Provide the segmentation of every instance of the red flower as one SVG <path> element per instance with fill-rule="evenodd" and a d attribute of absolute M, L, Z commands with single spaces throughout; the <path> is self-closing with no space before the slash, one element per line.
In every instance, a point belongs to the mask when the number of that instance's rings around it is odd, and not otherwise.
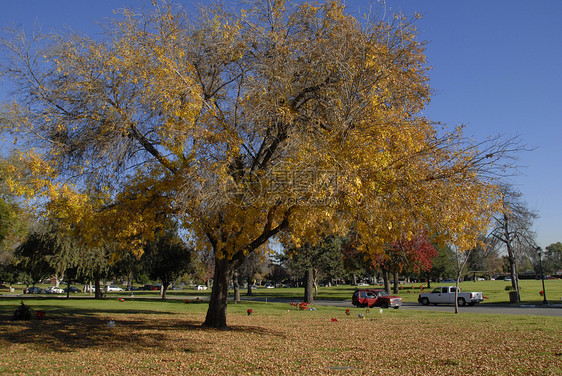
<path fill-rule="evenodd" d="M 540 296 L 544 296 L 544 291 L 539 291 Z"/>
<path fill-rule="evenodd" d="M 47 314 L 43 311 L 36 311 L 36 318 L 40 320 L 44 319 L 45 318 L 45 314 Z"/>
<path fill-rule="evenodd" d="M 122 302 L 126 301 L 122 298 L 117 299 L 121 302 Z"/>
<path fill-rule="evenodd" d="M 335 318 L 331 318 L 331 322 L 336 322 L 339 321 Z"/>
<path fill-rule="evenodd" d="M 190 302 L 187 298 L 185 301 L 186 304 Z"/>
<path fill-rule="evenodd" d="M 346 309 L 346 315 L 350 315 L 350 309 Z"/>
<path fill-rule="evenodd" d="M 253 310 L 252 309 L 248 309 L 247 312 L 248 316 L 250 316 L 253 312 Z"/>

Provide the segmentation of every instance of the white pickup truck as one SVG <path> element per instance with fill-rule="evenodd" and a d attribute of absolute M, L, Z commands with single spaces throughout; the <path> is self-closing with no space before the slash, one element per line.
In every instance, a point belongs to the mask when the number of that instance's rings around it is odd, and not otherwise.
<path fill-rule="evenodd" d="M 421 293 L 418 298 L 418 302 L 424 305 L 435 304 L 455 304 L 455 296 L 456 286 L 445 286 L 436 288 L 430 293 Z M 463 306 L 467 304 L 472 305 L 483 301 L 482 292 L 461 292 L 459 288 L 458 297 L 457 296 L 459 306 Z"/>

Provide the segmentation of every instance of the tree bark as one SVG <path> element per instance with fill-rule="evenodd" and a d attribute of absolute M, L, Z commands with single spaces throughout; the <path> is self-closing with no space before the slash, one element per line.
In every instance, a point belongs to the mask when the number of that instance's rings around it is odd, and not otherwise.
<path fill-rule="evenodd" d="M 234 303 L 236 304 L 240 303 L 241 299 L 240 292 L 240 282 L 239 280 L 240 276 L 238 272 L 236 272 L 238 271 L 234 272 L 233 280 L 234 294 Z"/>
<path fill-rule="evenodd" d="M 252 286 L 252 281 L 250 276 L 248 276 L 247 279 L 247 295 L 249 296 L 253 295 Z"/>
<path fill-rule="evenodd" d="M 394 285 L 393 292 L 394 294 L 398 294 L 399 292 L 399 275 L 398 270 L 395 270 L 393 274 L 394 280 Z"/>
<path fill-rule="evenodd" d="M 507 244 L 508 258 L 510 265 L 510 269 L 511 283 L 513 288 L 516 292 L 517 298 L 517 302 L 520 302 L 520 296 L 518 279 L 518 275 L 515 257 L 513 250 L 510 244 Z"/>
<path fill-rule="evenodd" d="M 220 329 L 227 329 L 226 316 L 229 283 L 232 279 L 233 267 L 232 263 L 227 257 L 219 259 L 215 257 L 215 270 L 211 295 L 211 297 L 205 320 L 203 324 L 204 327 L 210 327 Z"/>
<path fill-rule="evenodd" d="M 161 294 L 162 300 L 166 300 L 167 292 L 168 288 L 170 284 L 170 282 L 166 282 L 162 281 L 161 292 Z"/>
<path fill-rule="evenodd" d="M 314 298 L 313 273 L 313 268 L 308 268 L 305 274 L 305 291 L 304 302 L 311 304 L 315 303 L 314 302 Z"/>
<path fill-rule="evenodd" d="M 100 279 L 101 279 L 99 275 L 95 275 L 94 277 L 95 293 L 95 299 L 99 299 L 103 298 L 101 288 L 101 284 Z"/>
<path fill-rule="evenodd" d="M 384 284 L 384 288 L 387 293 L 390 294 L 389 275 L 389 271 L 385 268 L 381 268 L 382 273 L 383 277 Z"/>

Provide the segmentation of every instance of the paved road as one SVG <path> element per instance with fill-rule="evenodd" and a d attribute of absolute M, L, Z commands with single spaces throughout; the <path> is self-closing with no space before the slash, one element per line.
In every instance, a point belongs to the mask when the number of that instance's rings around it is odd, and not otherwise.
<path fill-rule="evenodd" d="M 459 307 L 459 312 L 464 313 L 510 314 L 519 315 L 528 315 L 547 316 L 562 317 L 562 303 L 555 302 L 556 304 L 552 303 L 547 306 L 541 305 L 521 305 L 499 304 L 479 304 L 472 306 Z M 418 303 L 405 302 L 400 309 L 413 310 L 448 312 L 454 312 L 454 306 L 450 305 L 432 305 L 424 306 Z M 350 300 L 341 301 L 333 300 L 316 300 L 315 304 L 350 308 L 353 307 Z M 268 302 L 280 302 L 288 303 L 300 300 L 299 299 L 267 298 Z M 40 299 L 41 295 L 20 295 L 14 294 L 12 295 L 2 295 L 5 297 L 25 297 L 29 299 L 36 297 Z M 261 301 L 266 301 L 266 298 L 261 297 L 242 297 L 242 300 Z M 168 299 L 195 299 L 195 298 L 187 296 L 168 296 Z M 144 297 L 140 296 L 135 298 L 160 299 L 160 296 L 148 297 Z M 67 295 L 51 295 L 48 297 L 56 297 L 63 298 Z M 124 299 L 130 297 L 129 295 L 123 295 Z M 81 296 L 84 298 L 92 298 L 88 296 Z M 201 300 L 208 300 L 204 298 Z"/>
<path fill-rule="evenodd" d="M 498 304 L 479 304 L 472 306 L 459 307 L 459 312 L 464 313 L 510 314 L 521 315 L 553 316 L 558 317 L 562 317 L 562 304 L 551 304 L 547 306 L 539 305 L 520 305 Z M 400 309 L 413 310 L 448 312 L 454 312 L 454 306 L 450 305 L 434 305 L 424 306 L 418 303 L 405 302 Z M 316 300 L 314 304 L 321 305 L 325 305 L 350 308 L 353 307 L 350 300 L 342 301 Z M 271 302 L 287 302 L 296 301 L 295 299 L 291 300 L 283 299 L 267 299 Z M 242 297 L 243 300 L 250 300 L 265 301 L 265 298 Z"/>
<path fill-rule="evenodd" d="M 524 305 L 480 304 L 472 306 L 459 307 L 459 312 L 464 313 L 477 313 L 500 314 L 530 315 L 549 316 L 555 316 L 562 317 L 562 304 L 555 304 L 546 306 L 540 305 Z M 402 309 L 413 310 L 439 311 L 442 312 L 454 312 L 454 306 L 450 305 L 434 305 L 426 306 L 416 303 L 403 303 Z"/>

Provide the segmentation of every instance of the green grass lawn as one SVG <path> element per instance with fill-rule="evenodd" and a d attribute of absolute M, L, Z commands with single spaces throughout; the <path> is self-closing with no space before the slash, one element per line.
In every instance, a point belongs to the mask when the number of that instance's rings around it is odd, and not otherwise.
<path fill-rule="evenodd" d="M 505 290 L 506 286 L 511 286 L 509 281 L 494 281 L 460 282 L 461 291 L 482 291 L 485 299 L 482 304 L 491 303 L 509 303 L 509 293 Z M 304 288 L 276 288 L 272 289 L 260 288 L 253 290 L 253 296 L 261 298 L 279 298 L 302 301 L 304 294 Z M 520 280 L 520 295 L 522 304 L 541 304 L 543 299 L 539 293 L 542 289 L 542 284 L 540 280 Z M 351 300 L 352 292 L 358 287 L 347 285 L 324 287 L 319 288 L 317 299 L 322 300 Z M 421 286 L 427 292 L 436 287 L 440 286 L 451 285 L 450 283 L 431 283 L 431 289 L 427 289 L 427 284 L 404 284 L 398 295 L 402 297 L 404 302 L 417 302 L 418 293 L 422 292 Z M 562 304 L 562 279 L 545 280 L 545 285 L 548 302 Z M 201 291 L 186 287 L 182 290 L 169 290 L 167 293 L 169 297 L 209 298 L 210 291 Z M 159 291 L 134 291 L 134 297 L 159 297 Z M 130 296 L 130 292 L 125 291 L 121 292 L 109 292 L 107 297 Z M 70 294 L 72 297 L 85 296 L 91 296 L 87 293 Z M 21 294 L 23 286 L 19 284 L 16 288 L 16 293 Z M 243 297 L 247 295 L 247 289 L 240 289 Z M 8 290 L 2 289 L 0 294 L 7 294 Z M 368 288 L 382 288 L 379 286 L 369 286 Z M 48 287 L 42 284 L 41 288 Z"/>
<path fill-rule="evenodd" d="M 475 291 L 482 292 L 486 298 L 483 303 L 509 303 L 509 294 L 505 287 L 511 285 L 509 281 L 494 281 L 460 282 L 461 291 Z M 539 292 L 542 291 L 542 285 L 540 280 L 520 280 L 520 290 L 521 302 L 527 304 L 538 304 L 542 303 L 543 299 Z M 336 300 L 351 300 L 352 292 L 358 287 L 347 285 L 327 287 L 320 287 L 318 293 L 317 299 Z M 258 297 L 274 297 L 301 300 L 304 295 L 304 288 L 285 288 L 265 289 L 261 289 L 254 290 L 253 294 Z M 427 292 L 431 291 L 434 287 L 453 285 L 449 283 L 432 283 L 429 290 L 426 284 L 415 283 L 402 285 L 404 288 L 398 294 L 406 302 L 417 302 L 418 295 L 422 290 L 420 286 Z M 545 286 L 548 302 L 562 304 L 562 279 L 556 280 L 545 280 Z M 379 286 L 359 287 L 362 288 L 382 288 Z M 241 291 L 245 295 L 246 291 Z"/>
<path fill-rule="evenodd" d="M 0 301 L 0 345 L 3 351 L 0 363 L 0 374 L 15 375 L 306 375 L 557 375 L 562 373 L 562 318 L 556 317 L 430 312 L 399 310 L 369 310 L 351 307 L 349 316 L 344 308 L 322 306 L 313 311 L 294 310 L 284 303 L 246 302 L 228 305 L 228 323 L 231 329 L 224 331 L 201 328 L 208 304 L 198 301 L 143 299 L 63 299 L 51 297 L 35 297 L 23 300 L 34 311 L 45 311 L 44 320 L 11 321 L 13 311 L 20 305 L 21 299 L 3 297 Z M 247 315 L 247 309 L 252 309 L 252 315 Z"/>

